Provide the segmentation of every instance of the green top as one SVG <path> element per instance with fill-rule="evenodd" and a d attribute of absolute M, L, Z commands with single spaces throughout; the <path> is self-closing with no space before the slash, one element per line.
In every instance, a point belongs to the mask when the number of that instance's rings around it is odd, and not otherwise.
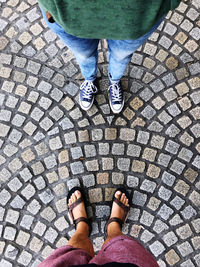
<path fill-rule="evenodd" d="M 38 0 L 40 6 L 44 11 L 48 11 L 53 17 L 56 22 L 64 28 L 67 33 L 78 37 L 100 39 L 117 39 L 121 40 L 136 39 L 148 32 L 161 17 L 168 13 L 168 11 L 177 7 L 181 0 Z"/>

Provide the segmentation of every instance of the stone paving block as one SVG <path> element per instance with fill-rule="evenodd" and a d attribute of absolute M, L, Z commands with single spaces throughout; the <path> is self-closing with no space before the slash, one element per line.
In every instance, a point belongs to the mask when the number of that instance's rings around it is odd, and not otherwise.
<path fill-rule="evenodd" d="M 75 163 L 71 163 L 70 165 L 72 173 L 75 174 L 83 173 L 84 171 L 84 167 L 82 163 L 83 162 L 73 162 Z"/>
<path fill-rule="evenodd" d="M 193 250 L 189 242 L 187 241 L 185 242 L 184 242 L 176 247 L 178 248 L 178 249 L 181 255 L 184 257 L 188 255 L 193 252 Z"/>
<path fill-rule="evenodd" d="M 182 216 L 186 219 L 187 219 L 187 220 L 191 218 L 197 214 L 196 210 L 190 205 L 186 207 L 185 206 L 184 210 L 181 211 Z"/>
<path fill-rule="evenodd" d="M 172 249 L 170 251 L 165 254 L 166 261 L 167 261 L 170 266 L 172 266 L 176 264 L 176 263 L 180 261 L 180 257 L 179 256 L 175 251 L 176 250 Z"/>
<path fill-rule="evenodd" d="M 133 196 L 132 202 L 136 205 L 143 206 L 145 205 L 147 199 L 147 195 L 138 191 L 134 191 Z"/>
<path fill-rule="evenodd" d="M 156 257 L 162 253 L 163 253 L 165 249 L 161 242 L 157 241 L 156 241 L 148 247 L 150 248 L 150 249 L 154 256 Z"/>
<path fill-rule="evenodd" d="M 126 158 L 119 158 L 117 161 L 117 166 L 119 170 L 124 171 L 128 171 L 130 166 L 130 159 Z"/>
<path fill-rule="evenodd" d="M 113 158 L 102 158 L 102 168 L 104 171 L 107 170 L 112 170 L 114 165 L 114 163 Z M 92 162 L 96 163 L 94 167 L 95 169 L 93 170 L 98 170 L 99 168 L 97 164 L 98 163 L 94 161 Z"/>
<path fill-rule="evenodd" d="M 114 172 L 112 174 L 112 180 L 113 184 L 119 185 L 117 184 L 123 184 L 124 182 L 124 175 L 122 173 Z"/>

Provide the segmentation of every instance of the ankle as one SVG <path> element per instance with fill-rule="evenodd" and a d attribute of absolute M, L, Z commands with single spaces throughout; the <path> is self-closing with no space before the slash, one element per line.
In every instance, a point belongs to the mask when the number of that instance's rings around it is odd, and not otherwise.
<path fill-rule="evenodd" d="M 88 236 L 89 236 L 89 226 L 86 222 L 82 221 L 77 224 L 76 233 L 82 234 Z"/>
<path fill-rule="evenodd" d="M 112 222 L 108 225 L 107 230 L 107 234 L 109 237 L 113 237 L 119 235 L 123 234 L 122 233 L 119 223 L 115 222 Z"/>

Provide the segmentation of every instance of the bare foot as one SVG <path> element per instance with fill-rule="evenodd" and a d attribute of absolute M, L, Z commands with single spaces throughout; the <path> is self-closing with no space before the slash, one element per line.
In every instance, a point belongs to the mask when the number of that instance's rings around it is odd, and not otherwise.
<path fill-rule="evenodd" d="M 75 220 L 81 217 L 87 218 L 87 215 L 84 202 L 83 201 L 77 205 L 73 210 L 72 212 L 73 214 L 74 220 Z M 76 190 L 71 196 L 69 200 L 69 201 L 68 205 L 72 205 L 77 199 L 81 198 L 81 192 L 77 190 Z M 77 230 L 81 228 L 79 227 L 87 226 L 88 232 L 89 230 L 89 228 L 87 223 L 82 221 L 77 224 Z"/>
<path fill-rule="evenodd" d="M 117 203 L 113 202 L 110 218 L 116 217 L 120 219 L 122 219 L 124 215 L 125 212 L 122 207 L 120 207 Z M 125 194 L 119 191 L 118 191 L 115 193 L 115 197 L 123 204 L 128 207 L 129 207 L 128 199 Z M 112 230 L 112 229 L 116 227 L 116 224 L 120 225 L 116 222 L 111 222 L 108 226 L 107 230 L 109 235 L 110 230 L 111 232 Z"/>

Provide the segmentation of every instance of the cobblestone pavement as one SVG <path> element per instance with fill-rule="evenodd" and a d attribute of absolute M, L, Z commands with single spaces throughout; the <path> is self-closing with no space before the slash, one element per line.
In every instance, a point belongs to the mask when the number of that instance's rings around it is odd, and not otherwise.
<path fill-rule="evenodd" d="M 185 267 L 200 266 L 200 220 L 199 216 L 200 198 L 200 73 L 200 16 L 200 0 L 183 1 L 175 12 L 170 12 L 162 25 L 135 54 L 123 80 L 125 89 L 126 103 L 122 114 L 114 116 L 109 108 L 107 94 L 107 55 L 106 44 L 103 40 L 99 47 L 99 62 L 100 92 L 92 109 L 87 112 L 81 110 L 78 101 L 79 84 L 82 78 L 77 64 L 73 55 L 54 34 L 45 25 L 38 7 L 36 0 L 0 0 L 1 13 L 0 20 L 0 144 L 1 149 L 0 162 L 0 267 L 36 266 L 56 248 L 65 244 L 75 230 L 69 222 L 66 211 L 66 196 L 69 189 L 78 184 L 83 186 L 88 197 L 88 213 L 93 219 L 92 239 L 97 253 L 103 242 L 103 227 L 109 215 L 112 194 L 116 187 L 123 184 L 130 190 L 133 202 L 128 221 L 123 229 L 125 233 L 138 239 L 156 258 L 160 266 L 178 266 Z"/>

